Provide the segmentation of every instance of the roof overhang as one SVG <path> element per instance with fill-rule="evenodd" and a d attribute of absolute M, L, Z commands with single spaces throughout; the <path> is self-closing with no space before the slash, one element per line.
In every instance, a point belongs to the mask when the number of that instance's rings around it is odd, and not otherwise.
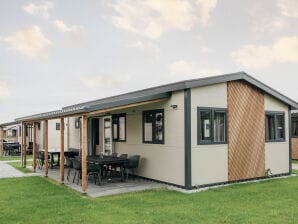
<path fill-rule="evenodd" d="M 256 79 L 244 72 L 240 72 L 236 73 L 211 77 L 200 79 L 186 81 L 185 85 L 187 89 L 188 88 L 206 86 L 218 83 L 222 83 L 232 81 L 243 80 L 255 87 L 266 93 L 290 106 L 291 110 L 298 108 L 298 104 L 294 101 L 277 91 L 265 84 Z"/>
<path fill-rule="evenodd" d="M 135 105 L 142 102 L 148 102 L 170 97 L 172 92 L 186 89 L 211 85 L 233 81 L 240 81 L 242 80 L 253 86 L 263 92 L 288 105 L 291 110 L 298 108 L 298 103 L 284 95 L 252 77 L 244 72 L 238 72 L 229 74 L 210 77 L 190 80 L 173 83 L 156 87 L 149 88 L 120 95 L 82 103 L 64 107 L 60 110 L 53 111 L 19 118 L 15 120 L 16 123 L 25 122 L 33 122 L 50 119 L 55 119 L 63 117 L 79 116 L 83 115 L 94 114 L 93 112 L 113 110 L 111 108 L 118 108 L 127 105 Z"/>
<path fill-rule="evenodd" d="M 128 98 L 116 101 L 107 102 L 99 104 L 71 107 L 66 107 L 61 110 L 59 110 L 43 113 L 33 115 L 19 118 L 15 122 L 19 123 L 24 122 L 28 123 L 41 121 L 44 120 L 57 119 L 63 117 L 69 117 L 87 115 L 98 113 L 100 111 L 105 111 L 107 112 L 121 108 L 124 106 L 129 106 L 129 107 L 142 105 L 146 104 L 153 103 L 169 98 L 171 96 L 171 92 L 166 92 L 168 93 L 163 93 L 151 95 L 143 96 L 136 96 L 133 98 Z"/>
<path fill-rule="evenodd" d="M 13 122 L 9 122 L 0 124 L 0 127 L 5 128 L 3 127 L 7 127 L 13 125 L 19 124 L 22 122 L 18 121 L 11 121 Z"/>

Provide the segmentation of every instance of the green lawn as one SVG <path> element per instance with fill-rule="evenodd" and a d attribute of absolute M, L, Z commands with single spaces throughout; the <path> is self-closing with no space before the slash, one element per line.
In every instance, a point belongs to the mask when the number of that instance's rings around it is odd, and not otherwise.
<path fill-rule="evenodd" d="M 8 164 L 21 171 L 24 173 L 32 173 L 33 171 L 27 168 L 23 168 L 21 165 L 21 162 L 9 162 Z M 26 165 L 27 167 L 32 166 L 32 161 L 27 161 Z"/>
<path fill-rule="evenodd" d="M 298 164 L 298 160 L 292 160 L 292 163 L 297 164 Z"/>
<path fill-rule="evenodd" d="M 298 223 L 298 192 L 298 177 L 292 177 L 283 179 L 247 184 L 229 186 L 193 194 L 184 194 L 163 189 L 93 199 L 86 197 L 62 185 L 43 177 L 28 177 L 24 178 L 18 178 L 0 179 L 0 223 L 130 223 L 186 223 L 254 223 Z"/>
<path fill-rule="evenodd" d="M 0 156 L 0 161 L 4 161 L 17 160 L 21 160 L 21 156 Z M 27 155 L 27 159 L 32 159 L 32 155 Z"/>

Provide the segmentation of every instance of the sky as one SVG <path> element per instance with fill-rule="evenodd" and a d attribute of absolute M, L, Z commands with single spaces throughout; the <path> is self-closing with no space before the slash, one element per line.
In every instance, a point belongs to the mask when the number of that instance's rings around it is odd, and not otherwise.
<path fill-rule="evenodd" d="M 254 77 L 294 100 L 298 102 L 298 0 L 292 0 L 156 0 L 55 0 L 42 1 L 28 0 L 0 0 L 0 123 L 12 121 L 18 117 L 60 109 L 65 106 L 155 86 L 183 80 L 244 71 Z"/>

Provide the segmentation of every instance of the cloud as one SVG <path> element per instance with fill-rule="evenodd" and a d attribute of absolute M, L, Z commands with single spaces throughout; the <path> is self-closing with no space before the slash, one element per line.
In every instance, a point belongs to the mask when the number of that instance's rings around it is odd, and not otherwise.
<path fill-rule="evenodd" d="M 272 8 L 262 1 L 256 1 L 251 4 L 251 7 L 248 8 L 248 13 L 251 18 L 249 20 L 251 24 L 251 29 L 253 32 L 264 33 L 270 32 L 271 33 L 279 32 L 279 31 L 283 30 L 288 27 L 288 23 L 284 16 L 282 16 L 278 9 L 274 4 Z"/>
<path fill-rule="evenodd" d="M 127 47 L 132 48 L 134 48 L 149 52 L 152 52 L 157 54 L 160 53 L 160 49 L 157 45 L 150 42 L 149 42 L 135 41 L 137 42 L 133 42 L 127 45 Z"/>
<path fill-rule="evenodd" d="M 211 14 L 216 7 L 217 3 L 217 0 L 197 0 L 196 3 L 199 7 L 200 15 L 199 19 L 202 25 L 205 26 L 209 23 L 211 15 Z"/>
<path fill-rule="evenodd" d="M 211 75 L 220 74 L 221 72 L 219 69 L 213 68 L 205 64 L 198 64 L 192 61 L 180 60 L 179 60 L 169 64 L 168 67 L 169 71 L 173 74 L 184 75 L 184 79 L 185 78 L 185 74 L 188 78 L 194 78 L 200 76 L 207 76 Z"/>
<path fill-rule="evenodd" d="M 3 99 L 10 96 L 11 93 L 8 85 L 5 81 L 1 81 L 0 79 L 0 99 Z"/>
<path fill-rule="evenodd" d="M 198 0 L 195 2 L 191 0 L 165 0 L 161 1 L 153 0 L 136 1 L 132 0 L 117 0 L 112 6 L 116 14 L 112 19 L 113 24 L 118 28 L 152 39 L 158 39 L 163 34 L 171 30 L 188 31 L 192 29 L 196 21 L 200 21 L 202 25 L 206 25 L 210 19 L 210 15 L 216 5 L 216 0 L 206 0 L 202 1 Z M 198 14 L 198 9 L 200 13 Z"/>
<path fill-rule="evenodd" d="M 10 44 L 10 48 L 18 53 L 26 56 L 38 58 L 39 57 L 47 57 L 49 52 L 49 46 L 51 45 L 51 41 L 45 37 L 38 26 L 33 26 L 28 28 L 24 28 L 17 30 L 15 34 L 11 36 L 4 38 L 3 41 L 8 43 Z"/>
<path fill-rule="evenodd" d="M 95 76 L 84 76 L 80 78 L 80 82 L 86 87 L 88 88 L 107 87 L 117 86 L 129 80 L 129 78 L 127 77 L 115 77 L 108 75 L 97 75 Z"/>
<path fill-rule="evenodd" d="M 49 16 L 49 11 L 52 7 L 53 9 L 53 3 L 49 1 L 47 1 L 42 4 L 38 5 L 33 3 L 30 3 L 26 5 L 23 7 L 24 11 L 31 15 L 38 15 L 43 17 L 47 19 L 48 19 L 50 15 Z"/>
<path fill-rule="evenodd" d="M 282 15 L 289 17 L 291 17 L 298 18 L 298 1 L 296 0 L 278 0 L 277 3 L 277 5 L 281 11 Z"/>
<path fill-rule="evenodd" d="M 278 32 L 284 29 L 288 26 L 287 22 L 284 18 L 280 17 L 275 17 L 269 16 L 267 17 L 263 15 L 261 16 L 263 17 L 256 20 L 255 19 L 252 29 L 252 31 L 256 32 L 265 33 L 269 32 L 271 33 Z"/>
<path fill-rule="evenodd" d="M 54 22 L 57 28 L 61 31 L 65 33 L 71 33 L 76 35 L 78 34 L 82 34 L 84 32 L 84 28 L 85 27 L 76 25 L 68 26 L 63 22 L 65 21 L 59 20 L 55 20 L 55 22 Z"/>
<path fill-rule="evenodd" d="M 280 38 L 275 42 L 271 45 L 246 45 L 235 51 L 231 53 L 231 56 L 241 65 L 245 67 L 257 69 L 264 68 L 268 67 L 274 63 L 291 62 L 298 62 L 298 37 L 284 37 Z"/>
<path fill-rule="evenodd" d="M 207 53 L 211 53 L 214 51 L 210 48 L 205 46 L 201 46 L 203 47 L 200 47 L 200 52 L 202 53 L 209 54 Z"/>

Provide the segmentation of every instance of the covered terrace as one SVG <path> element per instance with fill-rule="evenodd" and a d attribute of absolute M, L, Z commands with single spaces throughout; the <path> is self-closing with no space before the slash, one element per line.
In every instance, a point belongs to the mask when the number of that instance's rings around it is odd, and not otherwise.
<path fill-rule="evenodd" d="M 88 193 L 99 196 L 102 194 L 94 190 L 99 188 L 97 185 L 89 184 L 87 182 L 87 162 L 90 155 L 92 144 L 90 140 L 91 126 L 91 119 L 99 117 L 108 116 L 115 111 L 131 108 L 139 107 L 156 103 L 166 100 L 171 96 L 170 92 L 154 94 L 148 90 L 142 94 L 138 92 L 133 93 L 134 97 L 130 94 L 126 94 L 101 100 L 93 101 L 63 108 L 60 110 L 33 115 L 19 118 L 11 123 L 17 123 L 22 125 L 22 130 L 27 130 L 27 126 L 32 126 L 33 154 L 32 168 L 34 172 L 42 172 L 45 177 L 51 177 L 59 181 L 63 184 L 66 184 L 75 189 L 81 188 L 80 192 L 85 193 L 87 192 L 87 184 L 88 186 Z M 65 118 L 74 117 L 80 117 L 81 126 L 80 127 L 80 137 L 81 147 L 80 151 L 81 171 L 81 185 L 72 184 L 72 181 L 66 181 L 67 170 L 63 164 L 65 164 L 65 143 L 65 124 L 64 126 Z M 59 157 L 60 163 L 59 169 L 49 169 L 51 161 L 49 161 L 49 141 L 48 120 L 59 119 L 60 121 L 60 145 L 59 149 L 60 159 Z M 136 190 L 156 187 L 160 187 L 162 185 L 144 180 L 133 181 L 129 180 L 112 185 L 107 182 L 101 187 L 102 192 L 108 192 L 107 194 L 126 192 L 125 188 L 135 189 Z M 37 127 L 40 122 L 43 122 L 44 126 L 43 136 L 44 164 L 44 168 L 42 171 L 38 169 L 37 160 Z M 23 131 L 22 134 L 22 161 L 23 167 L 27 167 L 27 152 L 28 144 L 25 132 Z M 2 143 L 3 137 L 3 128 L 8 124 L 0 124 L 0 139 Z M 112 148 L 109 152 L 105 151 L 109 154 L 113 153 Z M 1 151 L 3 149 L 3 145 L 1 144 L 0 149 Z"/>

